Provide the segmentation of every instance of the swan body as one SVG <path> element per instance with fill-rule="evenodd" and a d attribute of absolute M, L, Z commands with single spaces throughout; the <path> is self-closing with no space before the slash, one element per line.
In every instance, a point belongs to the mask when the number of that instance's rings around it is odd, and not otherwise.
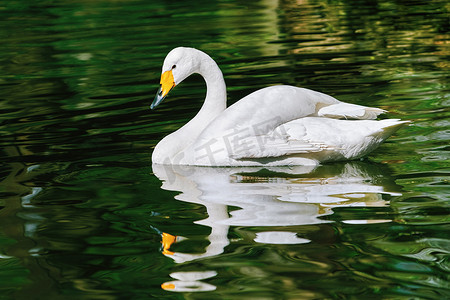
<path fill-rule="evenodd" d="M 161 103 L 171 89 L 193 73 L 199 73 L 206 80 L 207 94 L 203 105 L 195 117 L 178 130 L 162 139 L 156 146 L 152 155 L 152 163 L 160 164 L 210 166 L 273 166 L 296 165 L 316 165 L 324 162 L 357 159 L 372 151 L 406 122 L 395 119 L 373 120 L 385 110 L 342 102 L 328 95 L 308 89 L 283 85 L 267 87 L 251 93 L 226 109 L 226 88 L 222 73 L 217 65 L 211 57 L 197 49 L 180 47 L 170 51 L 164 61 L 161 79 L 161 86 L 151 106 L 152 110 Z"/>

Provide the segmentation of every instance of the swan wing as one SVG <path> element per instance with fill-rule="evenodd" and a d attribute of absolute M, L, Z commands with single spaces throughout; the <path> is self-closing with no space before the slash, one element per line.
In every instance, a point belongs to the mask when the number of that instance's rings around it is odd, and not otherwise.
<path fill-rule="evenodd" d="M 360 157 L 373 150 L 382 142 L 391 135 L 406 122 L 395 119 L 391 119 L 378 121 L 372 120 L 343 120 L 315 117 L 306 117 L 289 122 L 281 125 L 268 134 L 260 135 L 250 135 L 246 137 L 237 138 L 235 142 L 228 143 L 230 157 L 239 160 L 265 158 L 272 157 L 301 156 L 313 158 L 322 161 L 334 159 L 352 159 Z"/>
<path fill-rule="evenodd" d="M 363 119 L 369 120 L 376 119 L 378 115 L 387 112 L 382 109 L 369 107 L 353 104 L 343 102 L 339 102 L 341 103 L 334 104 L 321 108 L 317 113 L 318 116 L 322 117 L 342 119 L 342 118 L 347 119 L 356 119 L 365 120 Z"/>
<path fill-rule="evenodd" d="M 338 119 L 375 119 L 377 116 L 385 111 L 381 109 L 346 103 L 338 100 L 329 95 L 308 89 L 289 86 L 281 85 L 279 86 L 272 86 L 258 90 L 248 95 L 229 107 L 207 125 L 199 137 L 201 139 L 206 139 L 215 137 L 219 134 L 236 130 L 252 128 L 260 135 L 269 134 L 277 127 L 288 122 L 306 117 L 314 116 Z"/>
<path fill-rule="evenodd" d="M 308 130 L 303 118 L 303 121 L 296 120 L 283 124 L 268 132 L 261 133 L 255 132 L 249 132 L 245 135 L 234 135 L 226 141 L 229 148 L 230 157 L 234 159 L 250 159 L 287 156 L 297 154 L 304 154 L 317 152 L 330 146 L 325 143 L 318 141 L 312 141 L 307 138 Z"/>
<path fill-rule="evenodd" d="M 266 134 L 273 130 L 277 127 L 290 121 L 304 117 L 317 115 L 318 109 L 327 106 L 340 103 L 340 101 L 328 95 L 308 89 L 282 85 L 264 88 L 256 91 L 243 98 L 229 107 L 218 116 L 210 123 L 205 128 L 199 137 L 202 139 L 215 137 L 220 133 L 250 128 L 254 128 L 260 134 Z"/>

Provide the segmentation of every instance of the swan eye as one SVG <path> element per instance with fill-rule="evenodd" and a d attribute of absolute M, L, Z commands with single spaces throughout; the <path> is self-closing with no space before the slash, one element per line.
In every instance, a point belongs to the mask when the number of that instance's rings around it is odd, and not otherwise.
<path fill-rule="evenodd" d="M 174 65 L 173 64 L 172 69 L 175 69 L 176 67 L 176 65 Z"/>

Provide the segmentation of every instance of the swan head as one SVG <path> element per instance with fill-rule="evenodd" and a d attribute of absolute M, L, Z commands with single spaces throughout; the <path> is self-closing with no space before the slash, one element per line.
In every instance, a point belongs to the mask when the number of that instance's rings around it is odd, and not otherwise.
<path fill-rule="evenodd" d="M 160 85 L 161 85 L 150 107 L 152 110 L 163 101 L 172 88 L 176 86 L 193 73 L 198 73 L 200 69 L 200 65 L 202 60 L 202 56 L 207 54 L 193 48 L 179 47 L 170 51 L 166 57 L 163 64 Z"/>

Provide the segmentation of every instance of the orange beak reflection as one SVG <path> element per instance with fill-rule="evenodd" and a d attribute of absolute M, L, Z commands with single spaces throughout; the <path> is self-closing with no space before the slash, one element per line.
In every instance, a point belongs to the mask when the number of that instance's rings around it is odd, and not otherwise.
<path fill-rule="evenodd" d="M 165 255 L 172 255 L 175 253 L 169 250 L 172 244 L 176 242 L 177 237 L 167 233 L 162 232 L 162 241 L 163 249 L 162 253 Z"/>

